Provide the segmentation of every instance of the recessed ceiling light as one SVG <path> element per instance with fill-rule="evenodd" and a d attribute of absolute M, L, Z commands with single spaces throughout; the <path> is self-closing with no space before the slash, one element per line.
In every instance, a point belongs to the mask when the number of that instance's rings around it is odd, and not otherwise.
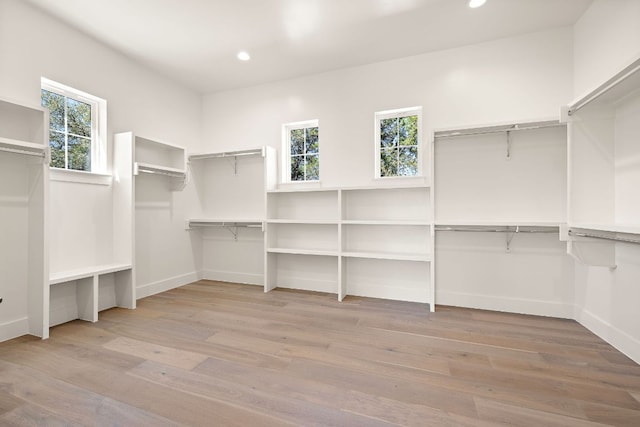
<path fill-rule="evenodd" d="M 237 58 L 242 61 L 247 61 L 251 59 L 250 55 L 245 51 L 242 51 L 237 54 Z"/>
<path fill-rule="evenodd" d="M 468 6 L 471 8 L 477 8 L 485 4 L 486 2 L 486 0 L 469 0 L 468 2 Z"/>

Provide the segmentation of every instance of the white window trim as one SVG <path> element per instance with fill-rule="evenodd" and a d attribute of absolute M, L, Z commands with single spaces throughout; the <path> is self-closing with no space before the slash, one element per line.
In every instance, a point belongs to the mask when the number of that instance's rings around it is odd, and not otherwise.
<path fill-rule="evenodd" d="M 376 112 L 374 116 L 374 142 L 375 146 L 374 153 L 375 158 L 374 161 L 374 178 L 386 180 L 391 179 L 408 179 L 424 177 L 424 167 L 422 117 L 422 106 L 412 107 Z M 381 176 L 381 168 L 380 159 L 381 155 L 380 148 L 380 121 L 384 119 L 393 118 L 398 118 L 415 115 L 418 117 L 418 138 L 417 145 L 418 169 L 416 175 L 406 176 L 393 176 L 385 177 Z"/>
<path fill-rule="evenodd" d="M 90 104 L 92 107 L 92 119 L 91 171 L 72 171 L 67 169 L 51 167 L 51 170 L 70 172 L 70 174 L 65 174 L 68 179 L 62 179 L 65 181 L 87 183 L 87 179 L 84 178 L 76 180 L 69 177 L 75 176 L 80 177 L 89 174 L 93 174 L 101 176 L 107 175 L 107 111 L 106 100 L 92 95 L 46 78 L 41 77 L 41 88 L 54 93 Z M 80 172 L 76 175 L 72 172 Z M 55 176 L 61 176 L 58 172 Z"/>
<path fill-rule="evenodd" d="M 302 129 L 312 127 L 319 127 L 319 119 L 314 119 L 310 120 L 289 123 L 282 125 L 282 171 L 281 182 L 285 184 L 316 184 L 320 182 L 320 171 L 319 171 L 319 180 L 291 181 L 291 157 L 290 132 L 293 130 Z M 321 144 L 319 142 L 318 149 L 318 156 L 320 161 Z"/>

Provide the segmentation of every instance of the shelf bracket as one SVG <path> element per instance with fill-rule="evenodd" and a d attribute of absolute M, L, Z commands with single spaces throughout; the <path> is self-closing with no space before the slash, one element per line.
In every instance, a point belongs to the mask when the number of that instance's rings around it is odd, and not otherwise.
<path fill-rule="evenodd" d="M 511 130 L 507 130 L 506 133 L 506 140 L 507 138 L 506 145 L 507 143 L 506 150 L 506 160 L 510 160 L 511 158 L 511 153 L 512 139 Z"/>
<path fill-rule="evenodd" d="M 238 242 L 238 228 L 236 225 L 235 227 L 231 226 L 224 226 L 225 229 L 231 233 L 234 237 L 234 241 Z"/>
<path fill-rule="evenodd" d="M 233 160 L 230 160 L 229 157 L 232 157 L 230 156 L 226 158 L 232 163 L 232 166 L 234 171 L 234 175 L 237 175 L 237 156 L 231 156 L 233 157 Z"/>
<path fill-rule="evenodd" d="M 516 226 L 515 231 L 506 233 L 506 252 L 510 252 L 510 247 L 513 239 L 516 233 L 517 234 L 519 231 L 519 226 Z"/>

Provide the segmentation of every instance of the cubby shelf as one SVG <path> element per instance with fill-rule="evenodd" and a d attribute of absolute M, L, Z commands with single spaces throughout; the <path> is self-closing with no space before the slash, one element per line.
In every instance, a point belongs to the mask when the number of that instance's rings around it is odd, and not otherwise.
<path fill-rule="evenodd" d="M 306 249 L 284 248 L 267 248 L 267 253 L 284 254 L 306 255 L 317 256 L 332 256 L 336 257 L 340 254 L 336 251 L 319 250 L 311 249 Z"/>
<path fill-rule="evenodd" d="M 267 196 L 267 219 L 265 255 L 265 291 L 281 286 L 337 293 L 339 301 L 350 294 L 430 303 L 430 309 L 434 309 L 431 267 L 432 231 L 430 185 L 420 185 L 335 188 L 290 188 L 268 191 Z M 316 276 L 327 280 L 303 280 L 307 271 L 313 271 Z M 338 262 L 327 262 L 326 257 L 334 258 Z M 376 278 L 372 281 L 369 277 L 373 270 Z M 281 267 L 279 257 L 283 257 Z"/>
<path fill-rule="evenodd" d="M 9 138 L 0 137 L 0 151 L 3 151 L 17 154 L 32 155 L 41 157 L 45 157 L 47 152 L 48 148 L 42 144 L 33 143 Z"/>
<path fill-rule="evenodd" d="M 62 283 L 90 277 L 113 273 L 132 269 L 132 264 L 109 264 L 105 265 L 101 265 L 83 268 L 74 270 L 51 273 L 49 283 L 51 286 Z"/>
<path fill-rule="evenodd" d="M 342 252 L 341 256 L 348 258 L 382 259 L 385 260 L 409 261 L 420 262 L 431 262 L 431 256 L 427 254 L 408 254 L 390 253 L 368 252 Z"/>

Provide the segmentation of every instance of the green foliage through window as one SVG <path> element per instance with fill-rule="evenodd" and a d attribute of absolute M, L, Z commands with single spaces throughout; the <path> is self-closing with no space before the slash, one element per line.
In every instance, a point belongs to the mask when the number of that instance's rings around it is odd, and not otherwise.
<path fill-rule="evenodd" d="M 380 177 L 406 176 L 414 176 L 418 174 L 418 116 L 415 115 L 401 117 L 387 118 L 379 120 L 380 126 Z"/>
<path fill-rule="evenodd" d="M 291 181 L 310 181 L 319 180 L 319 127 L 312 127 L 293 129 L 289 131 L 290 154 L 291 164 Z"/>
<path fill-rule="evenodd" d="M 87 171 L 91 171 L 92 122 L 92 105 L 57 93 L 42 89 L 41 93 L 42 99 L 42 106 L 48 108 L 50 113 L 49 142 L 51 149 L 51 166 L 58 168 Z"/>

